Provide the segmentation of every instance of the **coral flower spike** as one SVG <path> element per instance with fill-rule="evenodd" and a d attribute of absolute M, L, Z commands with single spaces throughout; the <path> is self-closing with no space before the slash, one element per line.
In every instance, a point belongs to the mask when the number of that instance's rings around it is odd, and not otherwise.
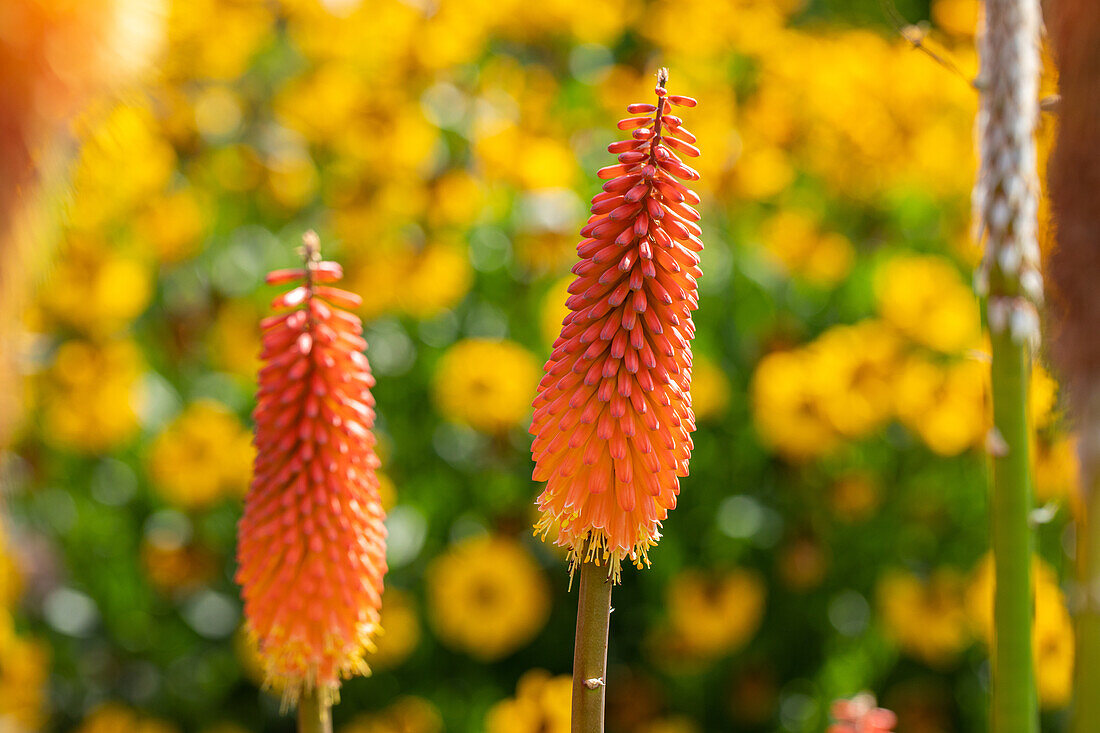
<path fill-rule="evenodd" d="M 373 424 L 375 403 L 370 390 L 375 384 L 365 355 L 360 319 L 343 309 L 359 306 L 359 296 L 327 285 L 343 276 L 338 263 L 320 261 L 318 237 L 311 231 L 304 236 L 304 268 L 270 272 L 267 283 L 302 282 L 273 300 L 272 309 L 288 311 L 262 321 L 263 345 L 257 404 L 254 412 L 256 455 L 253 479 L 239 527 L 237 580 L 242 587 L 248 631 L 255 639 L 268 683 L 283 689 L 286 702 L 296 702 L 300 694 L 319 698 L 323 711 L 335 698 L 342 679 L 369 671 L 363 658 L 379 628 L 380 605 L 386 568 L 384 515 L 379 498 Z"/>
<path fill-rule="evenodd" d="M 695 138 L 670 111 L 670 106 L 695 107 L 695 99 L 666 94 L 667 70 L 659 71 L 656 104 L 632 104 L 626 109 L 634 115 L 617 123 L 620 130 L 632 130 L 631 138 L 608 146 L 619 162 L 597 172 L 607 182 L 592 201 L 591 216 L 583 228 L 567 306 L 569 310 L 538 389 L 532 426 L 535 480 L 547 483 L 537 502 L 542 514 L 535 528 L 544 534 L 559 525 L 557 544 L 570 548 L 571 568 L 586 560 L 608 565 L 608 575 L 617 582 L 623 557 L 640 567 L 648 563 L 647 550 L 658 541 L 660 525 L 676 502 L 680 477 L 687 475 L 694 423 L 689 387 L 692 361 L 690 343 L 695 331 L 690 313 L 698 307 L 697 278 L 701 276 L 698 253 L 702 250 L 696 194 L 680 182 L 700 178 L 679 156 L 698 157 Z"/>

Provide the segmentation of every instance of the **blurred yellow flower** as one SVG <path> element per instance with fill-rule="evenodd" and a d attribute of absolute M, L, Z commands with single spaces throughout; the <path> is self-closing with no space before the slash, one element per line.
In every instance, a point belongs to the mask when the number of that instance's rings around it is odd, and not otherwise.
<path fill-rule="evenodd" d="M 242 123 L 244 101 L 234 89 L 228 86 L 214 84 L 202 88 L 196 93 L 193 105 L 193 117 L 198 132 L 204 137 L 210 139 L 224 138 L 236 132 Z"/>
<path fill-rule="evenodd" d="M 479 536 L 462 541 L 434 559 L 427 572 L 430 618 L 437 635 L 446 645 L 463 651 L 480 660 L 491 661 L 505 656 L 527 643 L 540 631 L 548 618 L 550 601 L 547 580 L 531 554 L 517 541 L 501 537 Z"/>
<path fill-rule="evenodd" d="M 439 710 L 428 700 L 413 696 L 404 696 L 379 713 L 361 714 L 340 729 L 338 733 L 443 733 L 443 722 Z"/>
<path fill-rule="evenodd" d="M 150 476 L 157 491 L 170 503 L 188 509 L 199 509 L 207 507 L 226 497 L 242 497 L 250 481 L 253 453 L 251 434 L 225 406 L 213 400 L 205 399 L 191 404 L 153 440 L 148 461 Z"/>
<path fill-rule="evenodd" d="M 90 334 L 110 334 L 121 329 L 146 309 L 152 295 L 152 273 L 147 265 L 134 258 L 113 251 L 108 243 L 96 237 L 73 235 L 62 249 L 61 256 L 48 281 L 39 292 L 39 303 L 44 313 L 60 323 Z"/>
<path fill-rule="evenodd" d="M 971 37 L 976 33 L 979 20 L 979 0 L 936 0 L 932 5 L 931 15 L 937 26 L 950 34 L 965 37 Z"/>
<path fill-rule="evenodd" d="M 726 53 L 731 46 L 746 53 L 760 53 L 769 47 L 781 33 L 788 14 L 800 6 L 800 0 L 782 0 L 778 2 L 760 3 L 745 0 L 729 3 L 706 0 L 660 0 L 647 11 L 649 22 L 642 24 L 639 30 L 648 38 L 666 51 L 692 58 L 712 59 L 715 55 Z M 691 29 L 692 33 L 676 33 L 669 30 L 678 27 Z"/>
<path fill-rule="evenodd" d="M 901 344 L 893 331 L 880 321 L 869 319 L 855 324 L 834 326 L 803 347 L 767 355 L 758 363 L 752 384 L 754 418 L 765 440 L 790 458 L 807 459 L 828 453 L 842 437 L 853 439 L 863 437 L 884 424 L 895 414 L 892 395 L 901 351 Z"/>
<path fill-rule="evenodd" d="M 416 318 L 430 318 L 458 304 L 469 290 L 473 280 L 473 274 L 464 243 L 448 238 L 442 238 L 419 248 L 402 245 L 379 246 L 375 243 L 361 251 L 362 255 L 349 270 L 349 279 L 355 292 L 363 294 L 363 302 L 360 312 L 368 318 L 392 311 L 400 311 Z"/>
<path fill-rule="evenodd" d="M 72 174 L 72 185 L 75 192 L 69 218 L 75 229 L 88 230 L 112 221 L 120 220 L 166 186 L 176 166 L 177 160 L 173 147 L 161 137 L 156 121 L 148 108 L 140 106 L 119 105 L 82 134 L 83 144 Z"/>
<path fill-rule="evenodd" d="M 6 610 L 0 608 L 0 662 L 0 731 L 11 731 L 15 733 L 40 730 L 47 720 L 47 697 L 49 677 L 49 655 L 47 646 L 43 643 L 16 636 L 12 619 Z"/>
<path fill-rule="evenodd" d="M 693 359 L 690 391 L 692 407 L 696 420 L 700 422 L 722 417 L 729 406 L 731 394 L 728 378 L 721 368 L 710 358 L 696 352 Z"/>
<path fill-rule="evenodd" d="M 569 733 L 570 727 L 572 680 L 569 675 L 552 676 L 546 671 L 537 669 L 526 672 L 517 683 L 516 696 L 499 702 L 490 709 L 486 718 L 486 733 Z"/>
<path fill-rule="evenodd" d="M 484 195 L 479 179 L 462 169 L 452 169 L 437 178 L 432 185 L 432 203 L 429 209 L 429 217 L 436 226 L 451 226 L 467 224 L 475 220 L 478 216 Z"/>
<path fill-rule="evenodd" d="M 1074 635 L 1072 621 L 1055 569 L 1035 554 L 1032 564 L 1032 578 L 1035 596 L 1035 611 L 1032 643 L 1040 702 L 1043 708 L 1060 708 L 1069 704 L 1071 696 L 1074 659 Z M 967 609 L 972 625 L 987 645 L 991 643 L 993 634 L 993 610 L 995 585 L 995 567 L 992 554 L 986 554 L 972 572 L 966 597 Z"/>
<path fill-rule="evenodd" d="M 64 343 L 58 348 L 52 365 L 45 376 L 41 397 L 43 408 L 43 437 L 56 445 L 90 453 L 106 452 L 128 442 L 138 431 L 136 386 L 144 367 L 140 349 L 131 340 L 118 340 L 99 343 L 88 341 L 72 340 Z"/>
<path fill-rule="evenodd" d="M 487 432 L 500 432 L 522 423 L 529 414 L 532 397 L 541 375 L 541 369 L 533 355 L 514 342 L 477 339 L 467 339 L 457 343 L 444 354 L 436 368 L 433 387 L 433 393 L 440 412 L 447 418 Z"/>
<path fill-rule="evenodd" d="M 168 263 L 178 262 L 197 254 L 202 245 L 202 238 L 207 229 L 207 214 L 197 192 L 189 187 L 169 192 L 154 198 L 148 204 L 146 210 L 139 215 L 135 222 L 135 227 L 139 241 L 144 245 L 148 245 L 160 261 Z"/>
<path fill-rule="evenodd" d="M 879 320 L 868 320 L 852 325 L 833 326 L 806 347 L 813 363 L 809 373 L 814 382 L 806 387 L 812 392 L 821 412 L 837 432 L 846 437 L 855 438 L 865 435 L 884 424 L 893 414 L 891 395 L 899 357 L 900 345 L 894 333 Z"/>
<path fill-rule="evenodd" d="M 736 189 L 739 195 L 751 200 L 768 199 L 785 190 L 794 180 L 796 174 L 786 153 L 779 147 L 765 146 L 747 146 L 738 160 L 735 168 L 736 182 Z"/>
<path fill-rule="evenodd" d="M 956 455 L 982 442 L 990 425 L 987 403 L 989 376 L 988 364 L 972 359 L 940 365 L 914 355 L 904 361 L 893 386 L 895 405 L 899 419 L 913 431 L 935 452 L 942 455 Z"/>
<path fill-rule="evenodd" d="M 242 76 L 262 44 L 269 41 L 275 19 L 269 4 L 256 0 L 245 0 L 230 2 L 223 0 L 192 0 L 186 3 L 170 3 L 171 11 L 168 21 L 170 52 L 166 55 L 165 72 L 170 78 L 232 80 Z"/>
<path fill-rule="evenodd" d="M 502 180 L 528 190 L 571 187 L 578 173 L 575 153 L 559 137 L 528 134 L 516 126 L 508 126 L 475 139 L 473 147 L 487 181 Z"/>
<path fill-rule="evenodd" d="M 971 642 L 970 628 L 964 599 L 965 580 L 962 574 L 950 568 L 940 568 L 924 579 L 903 570 L 888 571 L 878 582 L 877 597 L 887 632 L 905 652 L 936 668 L 950 665 Z"/>
<path fill-rule="evenodd" d="M 1033 650 L 1040 703 L 1046 709 L 1063 708 L 1068 706 L 1072 699 L 1075 652 L 1075 638 L 1072 619 L 1068 610 L 1063 592 L 1055 583 L 1046 583 L 1036 587 L 1035 618 L 1033 632 Z"/>
<path fill-rule="evenodd" d="M 251 191 L 260 185 L 264 172 L 262 161 L 256 151 L 246 144 L 233 144 L 205 150 L 201 157 L 195 162 L 197 177 L 204 179 L 204 183 L 217 193 L 221 190 L 233 192 Z"/>
<path fill-rule="evenodd" d="M 362 75 L 347 63 L 330 62 L 318 66 L 302 76 L 294 78 L 283 85 L 273 101 L 276 116 L 290 128 L 304 135 L 309 141 L 317 143 L 329 142 L 337 138 L 351 122 L 368 98 L 368 88 Z"/>
<path fill-rule="evenodd" d="M 146 716 L 119 703 L 109 702 L 101 705 L 88 714 L 73 733 L 178 733 L 178 728 L 170 723 Z"/>
<path fill-rule="evenodd" d="M 835 285 L 847 276 L 855 256 L 855 251 L 850 241 L 841 234 L 820 231 L 816 221 L 804 212 L 792 209 L 784 209 L 763 224 L 760 235 L 767 253 L 790 274 L 823 285 Z"/>
<path fill-rule="evenodd" d="M 278 204 L 288 210 L 298 210 L 310 203 L 316 194 L 320 185 L 320 178 L 316 167 L 308 152 L 304 148 L 288 145 L 271 152 L 264 161 L 267 190 Z"/>
<path fill-rule="evenodd" d="M 376 641 L 377 650 L 370 658 L 371 669 L 378 671 L 400 666 L 415 650 L 419 642 L 421 632 L 415 604 L 412 595 L 401 590 L 390 587 L 385 590 L 382 600 L 381 615 L 381 626 L 383 631 Z"/>
<path fill-rule="evenodd" d="M 884 319 L 913 341 L 945 353 L 956 353 L 979 346 L 981 334 L 978 302 L 971 288 L 963 282 L 955 266 L 942 257 L 927 255 L 903 255 L 894 257 L 880 267 L 875 277 L 875 291 L 879 311 Z"/>
<path fill-rule="evenodd" d="M 1056 411 L 1058 396 L 1058 382 L 1038 363 L 1033 363 L 1030 378 L 1030 388 L 1028 394 L 1028 416 L 1033 426 L 1040 428 L 1047 426 L 1058 417 Z"/>
<path fill-rule="evenodd" d="M 401 280 L 402 288 L 398 294 L 398 303 L 403 311 L 416 318 L 429 318 L 459 303 L 470 289 L 473 278 L 465 245 L 457 241 L 443 239 L 429 244 L 411 258 Z"/>
<path fill-rule="evenodd" d="M 1078 485 L 1078 464 L 1075 436 L 1051 435 L 1044 430 L 1034 434 L 1030 445 L 1031 449 L 1035 499 L 1041 503 L 1058 500 L 1063 501 L 1069 499 L 1071 506 L 1076 505 Z"/>
<path fill-rule="evenodd" d="M 771 352 L 760 360 L 754 373 L 750 389 L 754 421 L 764 442 L 792 460 L 804 461 L 826 454 L 838 444 L 839 437 L 824 414 L 814 392 L 816 360 L 803 349 Z"/>
<path fill-rule="evenodd" d="M 691 655 L 715 656 L 735 651 L 745 645 L 757 631 L 763 618 L 766 590 L 764 583 L 756 573 L 741 569 L 735 569 L 714 577 L 707 577 L 701 571 L 686 569 L 673 578 L 666 593 L 666 600 L 672 632 Z"/>

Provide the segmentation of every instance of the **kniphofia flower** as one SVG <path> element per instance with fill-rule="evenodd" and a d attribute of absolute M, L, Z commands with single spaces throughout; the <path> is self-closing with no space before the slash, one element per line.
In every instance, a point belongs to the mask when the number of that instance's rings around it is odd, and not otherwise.
<path fill-rule="evenodd" d="M 547 483 L 537 502 L 542 514 L 536 528 L 545 534 L 558 524 L 557 544 L 570 548 L 571 563 L 586 559 L 609 564 L 609 574 L 617 579 L 622 558 L 629 558 L 639 567 L 648 562 L 647 551 L 658 540 L 660 525 L 676 502 L 680 477 L 687 475 L 694 419 L 689 392 L 692 359 L 690 343 L 695 331 L 690 313 L 697 308 L 700 240 L 698 196 L 681 182 L 699 177 L 679 156 L 699 156 L 694 137 L 671 112 L 671 106 L 695 107 L 695 99 L 666 94 L 667 71 L 659 72 L 656 104 L 631 104 L 627 109 L 633 116 L 618 122 L 620 130 L 633 130 L 629 139 L 608 146 L 619 162 L 597 172 L 607 182 L 592 201 L 591 216 L 582 230 L 565 319 L 539 386 L 532 425 L 535 480 Z"/>
<path fill-rule="evenodd" d="M 269 273 L 267 283 L 301 282 L 272 301 L 272 309 L 287 311 L 262 321 L 263 345 L 257 404 L 254 412 L 256 455 L 253 478 L 239 528 L 237 581 L 241 584 L 248 630 L 255 638 L 266 676 L 292 702 L 300 693 L 315 690 L 325 699 L 332 700 L 343 678 L 369 672 L 363 656 L 374 648 L 372 638 L 379 630 L 379 613 L 386 567 L 384 514 L 379 497 L 373 424 L 375 403 L 370 390 L 375 384 L 365 355 L 360 319 L 343 309 L 359 307 L 360 297 L 327 284 L 342 278 L 340 265 L 320 261 L 316 234 L 305 236 L 305 267 Z"/>
<path fill-rule="evenodd" d="M 888 709 L 877 707 L 875 697 L 869 693 L 860 693 L 850 699 L 839 699 L 832 704 L 831 714 L 836 722 L 828 728 L 827 733 L 891 733 L 897 723 L 897 716 Z"/>

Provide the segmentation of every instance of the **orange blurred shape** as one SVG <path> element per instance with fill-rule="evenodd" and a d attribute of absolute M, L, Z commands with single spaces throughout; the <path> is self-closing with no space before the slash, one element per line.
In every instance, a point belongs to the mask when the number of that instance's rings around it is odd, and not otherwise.
<path fill-rule="evenodd" d="M 41 233 L 32 236 L 30 218 L 41 185 L 61 155 L 69 121 L 93 99 L 133 79 L 159 49 L 162 26 L 162 0 L 3 0 L 0 4 L 0 244 L 0 446 L 5 443 L 17 405 L 15 394 L 16 380 L 10 375 L 13 348 L 9 344 L 11 324 L 16 320 L 28 287 L 44 260 Z"/>

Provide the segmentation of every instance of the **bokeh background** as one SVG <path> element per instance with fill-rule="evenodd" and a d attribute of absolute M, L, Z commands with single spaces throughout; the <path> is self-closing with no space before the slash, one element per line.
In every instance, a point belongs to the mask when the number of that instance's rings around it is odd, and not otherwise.
<path fill-rule="evenodd" d="M 390 543 L 382 638 L 371 678 L 348 681 L 334 717 L 341 733 L 566 732 L 575 600 L 561 553 L 534 538 L 528 407 L 561 318 L 577 234 L 626 103 L 650 100 L 657 65 L 671 68 L 670 91 L 699 98 L 684 123 L 699 136 L 704 243 L 693 397 L 699 424 L 691 470 L 647 572 L 628 569 L 614 595 L 608 721 L 610 733 L 822 730 L 830 700 L 869 688 L 898 713 L 903 733 L 980 730 L 985 726 L 992 583 L 988 557 L 984 437 L 989 425 L 988 354 L 968 275 L 979 257 L 969 233 L 977 0 L 737 0 L 493 0 L 173 0 L 166 11 L 166 47 L 149 83 L 85 112 L 72 127 L 79 142 L 57 256 L 23 319 L 26 410 L 15 445 L 3 455 L 4 509 L 0 558 L 0 732 L 255 733 L 292 730 L 276 691 L 262 691 L 233 580 L 235 526 L 251 469 L 250 420 L 260 319 L 274 290 L 261 284 L 265 270 L 292 265 L 303 230 L 314 227 L 362 297 L 376 388 Z M 1073 639 L 1062 586 L 1071 556 L 1074 467 L 1055 380 L 1038 367 L 1032 397 L 1039 532 L 1036 650 L 1045 729 L 1059 731 L 1070 691 Z M 944 62 L 912 48 L 916 38 Z"/>

